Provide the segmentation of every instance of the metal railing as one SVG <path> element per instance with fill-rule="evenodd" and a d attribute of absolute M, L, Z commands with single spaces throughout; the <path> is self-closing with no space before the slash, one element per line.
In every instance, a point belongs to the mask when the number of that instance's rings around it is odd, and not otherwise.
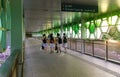
<path fill-rule="evenodd" d="M 19 63 L 19 57 L 21 57 L 19 55 L 20 54 L 20 51 L 15 51 L 7 58 L 7 60 L 3 63 L 0 69 L 0 77 L 20 77 L 18 75 L 21 72 L 19 71 L 19 65 L 20 63 Z M 24 66 L 22 65 L 22 66 Z M 22 71 L 23 72 L 23 71 Z M 21 74 L 22 74 L 22 73 Z M 22 75 L 21 75 L 22 76 Z"/>
<path fill-rule="evenodd" d="M 68 39 L 68 48 L 75 51 L 86 54 L 91 56 L 100 58 L 106 60 L 111 61 L 116 63 L 120 63 L 120 46 L 119 48 L 120 44 L 120 41 L 116 41 L 102 40 L 89 40 L 85 39 L 87 40 L 83 39 Z"/>

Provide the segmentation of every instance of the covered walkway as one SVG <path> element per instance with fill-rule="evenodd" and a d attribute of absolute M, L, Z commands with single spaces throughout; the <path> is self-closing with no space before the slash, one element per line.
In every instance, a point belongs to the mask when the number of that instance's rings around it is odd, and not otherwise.
<path fill-rule="evenodd" d="M 114 64 L 100 60 L 95 60 L 95 58 L 85 55 L 79 54 L 75 52 L 69 50 L 68 53 L 64 54 L 64 53 L 59 54 L 55 53 L 50 54 L 49 51 L 44 51 L 40 49 L 40 41 L 38 39 L 28 38 L 26 41 L 25 50 L 25 54 L 24 71 L 24 77 L 118 77 L 120 76 L 118 68 L 120 68 L 120 66 L 118 66 L 115 64 Z M 111 69 L 115 68 L 114 69 L 114 70 Z M 96 64 L 99 63 L 101 64 Z M 73 55 L 70 55 L 71 54 Z"/>

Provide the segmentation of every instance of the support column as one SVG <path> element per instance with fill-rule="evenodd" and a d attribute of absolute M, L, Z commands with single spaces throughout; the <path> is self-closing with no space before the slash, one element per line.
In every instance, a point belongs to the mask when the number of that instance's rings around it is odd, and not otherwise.
<path fill-rule="evenodd" d="M 85 40 L 84 40 L 86 37 L 86 31 L 84 26 L 85 22 L 83 17 L 83 13 L 81 13 L 81 37 L 82 41 L 81 45 L 82 49 L 81 48 L 83 54 L 85 51 Z"/>
<path fill-rule="evenodd" d="M 7 21 L 6 16 L 6 12 L 7 11 L 3 10 L 1 15 L 1 19 L 2 27 L 5 28 L 6 28 L 6 19 Z M 3 40 L 1 42 L 3 50 L 4 49 L 6 49 L 6 31 L 3 30 L 2 32 L 2 36 L 1 40 Z"/>
<path fill-rule="evenodd" d="M 81 22 L 81 39 L 85 39 L 86 37 L 86 31 L 84 26 L 85 24 L 84 18 L 80 18 L 82 19 Z"/>
<path fill-rule="evenodd" d="M 23 43 L 22 38 L 23 34 L 22 36 L 23 32 L 23 23 L 22 25 L 23 21 L 23 1 L 21 0 L 11 0 L 10 5 L 11 3 L 11 52 L 14 52 L 12 51 L 17 50 L 22 51 L 22 46 L 23 44 L 22 41 Z"/>
<path fill-rule="evenodd" d="M 14 52 L 20 52 L 19 55 L 18 65 L 17 72 L 17 77 L 24 77 L 22 76 L 23 62 L 23 35 L 24 37 L 23 32 L 24 31 L 23 28 L 24 28 L 23 23 L 23 0 L 12 0 L 10 1 L 11 9 L 11 53 Z"/>
<path fill-rule="evenodd" d="M 11 12 L 10 5 L 10 1 L 7 1 L 7 17 L 6 30 L 7 28 L 6 35 L 6 46 L 8 47 L 9 46 L 10 48 L 11 42 L 11 30 L 10 32 L 11 28 Z"/>
<path fill-rule="evenodd" d="M 60 27 L 61 33 L 60 34 L 62 38 L 63 35 L 63 15 L 61 14 L 63 14 L 61 10 L 60 12 L 60 18 L 61 26 Z M 61 6 L 62 0 L 60 0 L 60 7 L 63 7 Z"/>

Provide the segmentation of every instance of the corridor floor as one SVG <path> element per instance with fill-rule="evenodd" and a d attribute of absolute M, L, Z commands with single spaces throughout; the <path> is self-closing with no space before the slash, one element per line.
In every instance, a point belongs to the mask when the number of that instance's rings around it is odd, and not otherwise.
<path fill-rule="evenodd" d="M 109 72 L 108 72 L 104 70 L 100 69 L 93 65 L 88 62 L 85 61 L 77 58 L 66 53 L 67 54 L 62 53 L 60 54 L 54 53 L 50 54 L 49 51 L 45 51 L 41 50 L 40 45 L 40 41 L 36 39 L 30 38 L 29 37 L 26 41 L 25 55 L 24 72 L 24 77 L 118 77 L 114 75 Z"/>

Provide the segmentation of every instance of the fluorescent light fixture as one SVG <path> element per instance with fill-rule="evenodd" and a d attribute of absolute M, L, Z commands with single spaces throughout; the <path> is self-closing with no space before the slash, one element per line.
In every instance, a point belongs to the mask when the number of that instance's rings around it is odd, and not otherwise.
<path fill-rule="evenodd" d="M 99 2 L 100 4 L 99 5 L 102 13 L 103 13 L 107 12 L 109 3 L 109 0 L 99 0 L 98 4 Z"/>

